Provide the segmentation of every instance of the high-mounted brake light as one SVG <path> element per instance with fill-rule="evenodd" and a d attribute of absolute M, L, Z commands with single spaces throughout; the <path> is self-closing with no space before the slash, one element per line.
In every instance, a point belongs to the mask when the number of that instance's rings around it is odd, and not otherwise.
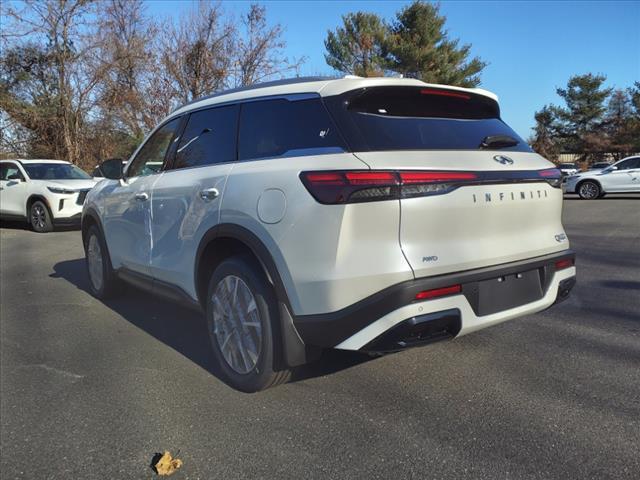
<path fill-rule="evenodd" d="M 425 89 L 421 89 L 420 92 L 423 95 L 431 95 L 444 96 L 464 99 L 466 100 L 470 100 L 472 96 L 459 92 L 445 90 Z"/>
<path fill-rule="evenodd" d="M 457 284 L 451 286 L 427 290 L 419 292 L 415 297 L 416 300 L 423 300 L 436 298 L 449 295 L 456 294 L 461 292 L 461 285 Z"/>
<path fill-rule="evenodd" d="M 574 266 L 574 259 L 570 258 L 569 259 L 565 259 L 559 260 L 555 262 L 555 269 L 556 271 L 568 268 Z"/>

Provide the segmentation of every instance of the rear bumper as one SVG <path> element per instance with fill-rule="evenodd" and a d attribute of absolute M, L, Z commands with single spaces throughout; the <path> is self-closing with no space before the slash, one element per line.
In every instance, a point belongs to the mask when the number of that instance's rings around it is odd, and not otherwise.
<path fill-rule="evenodd" d="M 531 259 L 457 273 L 414 280 L 395 285 L 340 311 L 319 315 L 297 316 L 293 322 L 304 344 L 342 349 L 387 351 L 412 346 L 411 342 L 390 349 L 388 345 L 401 340 L 403 333 L 391 335 L 393 328 L 402 330 L 402 325 L 410 325 L 409 331 L 424 331 L 416 344 L 422 344 L 437 339 L 463 335 L 520 316 L 546 309 L 559 299 L 564 299 L 575 282 L 576 268 L 572 267 L 555 271 L 555 261 L 575 258 L 574 251 L 567 250 Z M 527 290 L 516 294 L 522 298 L 511 299 L 507 304 L 504 298 L 480 298 L 478 293 L 480 282 L 534 271 L 539 273 L 541 291 L 537 298 L 532 298 Z M 461 293 L 431 300 L 416 301 L 415 297 L 418 292 L 460 284 L 462 288 Z"/>

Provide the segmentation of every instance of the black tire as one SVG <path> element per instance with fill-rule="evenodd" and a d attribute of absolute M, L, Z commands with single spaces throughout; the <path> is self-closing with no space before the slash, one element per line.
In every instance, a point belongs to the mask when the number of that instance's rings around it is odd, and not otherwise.
<path fill-rule="evenodd" d="M 97 299 L 105 300 L 113 297 L 120 292 L 120 282 L 114 273 L 106 244 L 100 230 L 94 225 L 89 227 L 84 244 L 85 254 L 85 263 L 90 291 Z M 101 268 L 97 269 L 96 272 L 101 272 L 101 281 L 97 282 L 92 275 L 90 261 L 90 248 L 98 246 L 101 258 Z M 96 243 L 92 245 L 94 237 Z"/>
<path fill-rule="evenodd" d="M 29 222 L 32 228 L 35 232 L 42 233 L 52 232 L 53 228 L 52 216 L 47 206 L 44 202 L 38 200 L 33 202 L 29 210 Z"/>
<path fill-rule="evenodd" d="M 276 367 L 276 359 L 282 358 L 281 343 L 279 323 L 279 312 L 275 294 L 263 271 L 249 256 L 239 255 L 223 261 L 215 270 L 211 276 L 207 292 L 206 314 L 208 330 L 214 355 L 226 382 L 235 389 L 249 393 L 260 391 L 287 382 L 290 377 L 290 371 L 286 369 L 281 370 Z M 254 366 L 247 373 L 238 373 L 226 359 L 216 334 L 214 318 L 214 295 L 223 280 L 228 278 L 230 282 L 235 277 L 240 279 L 248 289 L 253 297 L 261 326 L 260 346 Z M 248 331 L 243 325 L 242 329 L 245 336 Z"/>
<path fill-rule="evenodd" d="M 580 183 L 577 187 L 578 194 L 581 199 L 588 200 L 593 200 L 599 198 L 602 193 L 601 189 L 598 183 L 590 180 L 587 180 Z"/>

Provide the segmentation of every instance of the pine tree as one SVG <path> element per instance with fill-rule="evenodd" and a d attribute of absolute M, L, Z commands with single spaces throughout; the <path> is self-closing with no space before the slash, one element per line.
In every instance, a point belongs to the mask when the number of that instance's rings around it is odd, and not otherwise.
<path fill-rule="evenodd" d="M 429 83 L 436 83 L 469 87 L 474 87 L 480 84 L 480 73 L 487 64 L 477 57 L 469 58 L 471 45 L 467 44 L 460 45 L 459 39 L 450 39 L 445 28 L 446 17 L 440 14 L 439 6 L 417 0 L 397 13 L 396 21 L 391 25 L 388 46 L 388 68 L 407 77 L 418 78 Z"/>
<path fill-rule="evenodd" d="M 343 25 L 334 31 L 328 31 L 325 46 L 327 51 L 325 58 L 328 65 L 341 72 L 365 77 L 380 76 L 384 73 L 384 45 L 386 41 L 387 29 L 383 22 L 377 15 L 363 12 L 348 13 L 342 17 Z"/>

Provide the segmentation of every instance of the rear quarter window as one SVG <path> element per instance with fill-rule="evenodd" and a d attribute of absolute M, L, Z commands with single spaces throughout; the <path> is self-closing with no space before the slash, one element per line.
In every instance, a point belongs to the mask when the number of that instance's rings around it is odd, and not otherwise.
<path fill-rule="evenodd" d="M 262 100 L 242 104 L 238 145 L 238 154 L 239 160 L 326 154 L 343 152 L 345 148 L 344 143 L 324 106 L 319 98 L 292 101 L 285 99 Z"/>

